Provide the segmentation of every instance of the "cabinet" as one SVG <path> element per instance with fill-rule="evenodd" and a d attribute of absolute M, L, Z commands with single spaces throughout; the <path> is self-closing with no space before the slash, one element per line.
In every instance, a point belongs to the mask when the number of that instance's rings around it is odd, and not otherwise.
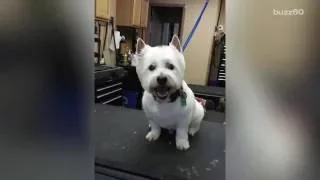
<path fill-rule="evenodd" d="M 117 2 L 116 7 L 117 7 L 116 11 L 117 25 L 121 26 L 138 27 L 147 27 L 148 19 L 149 0 L 117 0 Z"/>
<path fill-rule="evenodd" d="M 141 27 L 147 27 L 148 23 L 149 11 L 149 0 L 141 0 L 141 12 L 140 16 L 141 20 Z"/>
<path fill-rule="evenodd" d="M 97 18 L 101 18 L 105 19 L 109 18 L 109 0 L 95 0 L 95 15 Z"/>

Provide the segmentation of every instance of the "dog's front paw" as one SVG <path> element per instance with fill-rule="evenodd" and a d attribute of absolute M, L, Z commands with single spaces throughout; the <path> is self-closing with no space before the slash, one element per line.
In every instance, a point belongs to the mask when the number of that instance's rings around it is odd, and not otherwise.
<path fill-rule="evenodd" d="M 189 149 L 190 145 L 188 139 L 180 139 L 176 140 L 176 146 L 178 150 L 185 150 Z"/>
<path fill-rule="evenodd" d="M 146 138 L 147 140 L 151 142 L 152 141 L 154 141 L 158 139 L 160 135 L 160 132 L 156 131 L 151 131 L 147 133 Z"/>

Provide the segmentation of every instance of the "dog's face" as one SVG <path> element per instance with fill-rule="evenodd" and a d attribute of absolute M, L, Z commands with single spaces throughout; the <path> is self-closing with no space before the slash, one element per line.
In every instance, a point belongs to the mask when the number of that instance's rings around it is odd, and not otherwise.
<path fill-rule="evenodd" d="M 170 44 L 166 46 L 162 46 L 152 47 L 144 43 L 143 39 L 138 39 L 136 47 L 137 51 L 136 56 L 136 70 L 142 86 L 144 90 L 149 92 L 158 98 L 157 99 L 165 101 L 169 96 L 177 90 L 181 88 L 184 77 L 185 63 L 183 55 L 181 51 L 181 46 L 179 38 L 175 35 L 174 35 Z"/>

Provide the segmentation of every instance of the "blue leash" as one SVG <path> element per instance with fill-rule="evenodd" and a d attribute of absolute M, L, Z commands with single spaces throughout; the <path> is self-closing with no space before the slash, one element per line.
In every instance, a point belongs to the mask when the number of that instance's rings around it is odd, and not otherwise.
<path fill-rule="evenodd" d="M 199 23 L 206 8 L 208 4 L 209 0 L 206 0 L 206 1 L 199 16 L 196 21 L 189 35 L 188 36 L 188 37 L 183 46 L 183 51 L 185 50 L 189 43 Z"/>

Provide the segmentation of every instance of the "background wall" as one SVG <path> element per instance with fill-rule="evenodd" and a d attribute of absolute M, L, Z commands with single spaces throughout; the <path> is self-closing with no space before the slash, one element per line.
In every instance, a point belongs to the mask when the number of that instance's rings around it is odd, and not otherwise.
<path fill-rule="evenodd" d="M 213 44 L 214 27 L 216 23 L 219 8 L 219 4 L 220 0 L 210 0 L 206 10 L 203 15 L 202 19 L 192 39 L 184 53 L 186 61 L 187 68 L 186 69 L 186 79 L 187 83 L 203 85 L 207 83 L 209 67 L 209 63 L 211 56 L 212 42 Z M 153 3 L 184 4 L 185 6 L 185 12 L 183 30 L 182 41 L 184 42 L 192 28 L 204 4 L 205 0 L 152 0 L 149 2 Z"/>

